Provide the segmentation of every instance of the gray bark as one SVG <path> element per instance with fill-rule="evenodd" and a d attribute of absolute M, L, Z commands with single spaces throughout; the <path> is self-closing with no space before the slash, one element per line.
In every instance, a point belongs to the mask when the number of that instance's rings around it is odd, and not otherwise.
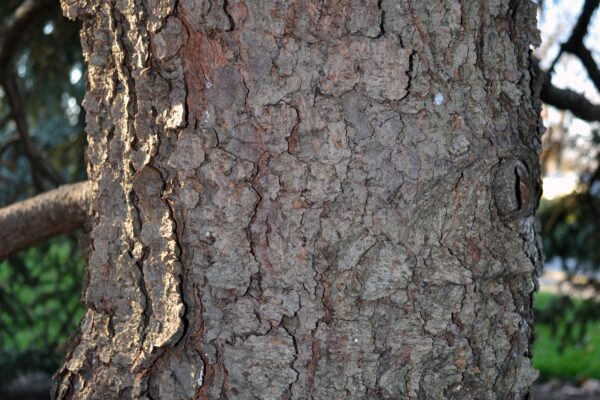
<path fill-rule="evenodd" d="M 524 399 L 536 374 L 530 363 L 531 302 L 541 258 L 533 215 L 540 195 L 538 156 L 540 144 L 539 104 L 531 88 L 529 45 L 536 42 L 535 7 L 529 0 L 400 1 L 235 0 L 207 1 L 62 0 L 66 16 L 83 20 L 82 41 L 89 68 L 86 100 L 89 172 L 93 190 L 94 221 L 84 321 L 62 367 L 56 374 L 56 399 Z"/>

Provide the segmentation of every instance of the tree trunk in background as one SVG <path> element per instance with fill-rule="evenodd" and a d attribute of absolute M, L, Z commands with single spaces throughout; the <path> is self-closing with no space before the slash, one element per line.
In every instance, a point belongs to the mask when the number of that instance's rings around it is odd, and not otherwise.
<path fill-rule="evenodd" d="M 529 66 L 530 43 L 537 41 L 534 5 L 528 0 L 425 1 L 407 0 L 285 0 L 143 0 L 62 0 L 65 14 L 83 20 L 82 43 L 89 67 L 86 99 L 89 173 L 92 182 L 94 216 L 88 285 L 84 295 L 87 312 L 57 379 L 54 395 L 60 399 L 522 399 L 536 375 L 530 363 L 531 301 L 541 256 L 533 218 L 540 191 L 538 159 L 540 126 Z"/>

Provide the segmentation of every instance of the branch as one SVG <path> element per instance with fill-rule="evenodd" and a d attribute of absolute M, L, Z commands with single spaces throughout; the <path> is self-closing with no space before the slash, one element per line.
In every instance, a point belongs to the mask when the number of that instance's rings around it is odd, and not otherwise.
<path fill-rule="evenodd" d="M 591 51 L 586 48 L 583 43 L 579 43 L 579 46 L 568 52 L 570 52 L 578 57 L 584 66 L 587 71 L 589 77 L 592 81 L 598 90 L 600 90 L 600 70 L 598 66 L 593 58 Z"/>
<path fill-rule="evenodd" d="M 600 0 L 586 0 L 583 7 L 582 12 L 572 32 L 571 36 L 564 46 L 568 47 L 577 43 L 582 43 L 584 38 L 587 33 L 588 27 L 592 16 L 595 10 L 598 6 L 600 4 Z"/>
<path fill-rule="evenodd" d="M 563 52 L 568 52 L 577 56 L 585 67 L 590 78 L 598 90 L 600 90 L 600 70 L 594 60 L 590 51 L 584 46 L 583 41 L 587 33 L 589 24 L 592 16 L 600 4 L 600 0 L 586 0 L 581 13 L 576 24 L 573 29 L 569 38 L 566 42 L 561 45 L 560 51 L 549 68 L 548 72 L 541 71 L 536 60 L 534 60 L 534 68 L 539 77 L 541 85 L 540 97 L 543 102 L 563 110 L 568 110 L 581 119 L 592 122 L 596 122 L 600 121 L 600 106 L 591 102 L 584 96 L 568 89 L 560 89 L 551 84 L 550 75 Z"/>
<path fill-rule="evenodd" d="M 82 226 L 88 213 L 91 193 L 89 183 L 87 181 L 63 186 L 56 189 L 15 204 L 0 209 L 0 260 L 18 251 L 42 242 L 51 237 L 61 234 L 69 233 Z"/>
<path fill-rule="evenodd" d="M 549 70 L 551 72 L 563 52 L 568 52 L 578 57 L 586 69 L 590 78 L 598 90 L 600 90 L 600 70 L 593 58 L 591 53 L 585 46 L 583 41 L 587 33 L 589 24 L 595 10 L 600 4 L 600 0 L 586 0 L 581 13 L 569 39 L 561 45 L 561 48 L 557 56 L 554 60 Z"/>
<path fill-rule="evenodd" d="M 535 94 L 539 93 L 540 99 L 545 103 L 562 110 L 568 110 L 577 117 L 584 120 L 592 122 L 600 122 L 600 106 L 591 102 L 584 96 L 569 89 L 561 89 L 554 86 L 551 82 L 550 73 L 542 70 L 539 66 L 539 61 L 534 57 L 531 58 L 531 71 L 533 75 L 533 90 Z"/>
<path fill-rule="evenodd" d="M 562 89 L 555 87 L 547 77 L 544 83 L 543 83 L 540 95 L 541 100 L 547 104 L 563 110 L 567 110 L 573 113 L 577 117 L 583 120 L 591 122 L 600 122 L 600 105 L 593 104 L 584 96 L 569 89 Z"/>

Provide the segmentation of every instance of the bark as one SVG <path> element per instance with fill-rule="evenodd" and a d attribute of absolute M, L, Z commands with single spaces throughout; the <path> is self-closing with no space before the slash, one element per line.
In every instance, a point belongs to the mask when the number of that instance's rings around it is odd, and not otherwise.
<path fill-rule="evenodd" d="M 89 174 L 92 183 L 94 222 L 84 320 L 61 369 L 56 374 L 55 398 L 80 399 L 516 399 L 525 398 L 536 374 L 530 363 L 531 301 L 541 257 L 534 215 L 540 192 L 538 156 L 540 147 L 539 103 L 532 92 L 529 45 L 537 42 L 534 5 L 528 1 L 477 0 L 436 2 L 376 0 L 203 1 L 63 0 L 65 14 L 83 20 L 82 43 L 89 68 L 86 100 Z"/>
<path fill-rule="evenodd" d="M 62 234 L 70 233 L 83 226 L 89 210 L 90 195 L 88 182 L 80 182 L 80 183 L 65 185 L 53 190 L 26 200 L 0 209 L 0 260 L 16 252 L 44 241 L 51 237 Z"/>

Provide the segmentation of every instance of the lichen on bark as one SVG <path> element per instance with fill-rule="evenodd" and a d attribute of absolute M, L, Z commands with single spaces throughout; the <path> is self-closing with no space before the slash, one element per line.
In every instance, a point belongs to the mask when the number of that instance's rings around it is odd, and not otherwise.
<path fill-rule="evenodd" d="M 94 216 L 85 319 L 56 378 L 55 398 L 286 399 L 469 399 L 525 398 L 535 375 L 530 363 L 531 299 L 541 258 L 533 214 L 539 194 L 539 104 L 530 89 L 529 46 L 537 41 L 534 5 L 528 1 L 383 1 L 111 0 L 62 0 L 65 15 L 83 20 L 82 43 L 88 67 L 87 119 L 89 174 L 92 183 Z"/>

